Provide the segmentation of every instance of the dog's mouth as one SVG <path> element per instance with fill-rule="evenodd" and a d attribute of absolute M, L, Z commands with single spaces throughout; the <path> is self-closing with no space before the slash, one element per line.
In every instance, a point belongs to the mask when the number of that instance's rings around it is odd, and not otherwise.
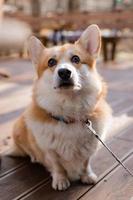
<path fill-rule="evenodd" d="M 73 79 L 68 79 L 70 80 L 60 80 L 58 83 L 58 84 L 57 88 L 62 89 L 69 89 L 73 87 L 74 87 L 74 83 Z"/>
<path fill-rule="evenodd" d="M 69 88 L 74 86 L 74 84 L 71 80 L 71 82 L 60 82 L 59 86 L 58 87 L 60 88 L 69 89 Z"/>
<path fill-rule="evenodd" d="M 81 89 L 81 85 L 79 84 L 75 84 L 72 82 L 60 82 L 60 84 L 56 87 L 54 87 L 54 89 L 65 90 L 70 91 L 68 90 L 72 91 L 70 90 L 76 90 L 74 91 L 79 90 Z"/>
<path fill-rule="evenodd" d="M 63 90 L 67 91 L 65 90 L 69 91 L 80 90 L 81 88 L 81 84 L 79 83 L 77 83 L 73 80 L 75 79 L 70 79 L 68 80 L 59 80 L 57 84 L 57 85 L 54 86 L 54 89 L 56 89 L 60 91 L 60 90 L 64 91 Z"/>

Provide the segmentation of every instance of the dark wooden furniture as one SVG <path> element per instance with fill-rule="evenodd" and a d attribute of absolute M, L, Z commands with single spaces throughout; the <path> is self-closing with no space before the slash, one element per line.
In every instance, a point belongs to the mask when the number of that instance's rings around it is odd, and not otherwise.
<path fill-rule="evenodd" d="M 99 11 L 93 12 L 76 12 L 57 14 L 59 13 L 48 13 L 48 15 L 38 17 L 34 17 L 27 15 L 26 16 L 23 12 L 19 12 L 6 14 L 6 16 L 16 18 L 23 21 L 27 22 L 32 28 L 34 32 L 39 32 L 41 28 L 50 28 L 55 27 L 55 23 L 57 27 L 57 25 L 61 25 L 65 26 L 67 25 L 71 26 L 71 30 L 85 29 L 90 24 L 94 23 L 99 25 L 101 29 L 107 28 L 111 29 L 115 28 L 120 30 L 124 28 L 128 28 L 133 29 L 133 14 L 132 10 L 125 10 L 121 11 L 105 11 L 97 12 Z"/>
<path fill-rule="evenodd" d="M 74 200 L 78 199 L 85 200 L 101 200 L 105 199 L 112 200 L 131 200 L 133 196 L 133 179 L 112 157 L 102 146 L 93 158 L 93 168 L 98 176 L 98 180 L 95 186 L 82 185 L 80 182 L 72 183 L 70 188 L 66 191 L 62 192 L 54 191 L 51 187 L 51 177 L 44 167 L 37 164 L 32 164 L 28 158 L 12 158 L 2 157 L 0 168 L 0 199 L 3 200 Z M 133 83 L 132 81 L 133 67 L 122 70 L 118 66 L 113 69 L 103 68 L 99 68 L 101 74 L 105 77 L 109 84 L 109 89 L 108 100 L 114 111 L 114 122 L 107 136 L 107 140 L 106 141 L 109 146 L 133 173 L 133 122 Z M 33 70 L 29 61 L 19 60 L 10 61 L 5 61 L 5 68 L 11 70 L 11 66 L 14 66 L 14 71 L 10 71 L 12 75 L 6 83 L 4 80 L 0 86 L 0 144 L 5 137 L 11 133 L 11 127 L 18 116 L 23 111 L 26 104 L 28 104 L 31 87 Z M 0 61 L 0 67 L 3 62 L 4 61 Z M 2 147 L 0 146 L 0 151 Z"/>
<path fill-rule="evenodd" d="M 93 24 L 93 23 L 98 24 L 101 29 L 108 29 L 113 30 L 114 28 L 117 30 L 122 30 L 126 28 L 133 30 L 133 14 L 132 10 L 120 10 L 118 11 L 112 11 L 90 12 L 85 12 L 79 13 L 81 12 L 61 13 L 49 13 L 45 16 L 36 17 L 25 15 L 24 13 L 20 12 L 6 14 L 6 16 L 16 18 L 23 21 L 27 22 L 32 28 L 33 32 L 37 34 L 42 41 L 47 45 L 49 41 L 48 37 L 39 34 L 41 29 L 49 29 L 54 31 L 53 39 L 49 42 L 52 42 L 55 46 L 58 42 L 58 36 L 62 31 L 63 30 L 81 30 L 85 29 L 88 25 Z M 102 38 L 103 44 L 103 53 L 104 61 L 113 60 L 115 60 L 116 55 L 116 51 L 118 42 L 121 37 L 117 35 L 112 35 L 111 33 L 110 37 L 103 36 Z M 60 39 L 63 44 L 65 40 L 63 34 L 60 34 Z M 111 52 L 108 47 L 110 43 L 111 45 Z"/>
<path fill-rule="evenodd" d="M 119 41 L 122 37 L 121 33 L 119 32 L 121 31 L 113 30 L 108 30 L 108 34 L 104 34 L 104 30 L 102 36 L 102 43 L 103 57 L 105 62 L 109 60 L 110 60 L 114 61 L 116 56 L 116 48 Z M 110 49 L 109 47 L 110 44 Z"/>

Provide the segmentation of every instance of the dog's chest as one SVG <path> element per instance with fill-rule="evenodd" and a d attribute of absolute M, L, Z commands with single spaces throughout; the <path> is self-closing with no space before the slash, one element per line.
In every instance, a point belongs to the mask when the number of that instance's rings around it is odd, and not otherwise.
<path fill-rule="evenodd" d="M 28 120 L 27 125 L 30 129 L 40 149 L 44 152 L 49 149 L 52 149 L 58 153 L 64 160 L 69 161 L 74 159 L 77 158 L 77 159 L 84 158 L 84 159 L 88 158 L 91 153 L 92 155 L 92 153 L 94 149 L 93 144 L 94 138 L 91 133 L 87 130 L 85 126 L 81 123 L 66 124 L 62 122 L 57 122 L 56 124 L 46 123 Z"/>

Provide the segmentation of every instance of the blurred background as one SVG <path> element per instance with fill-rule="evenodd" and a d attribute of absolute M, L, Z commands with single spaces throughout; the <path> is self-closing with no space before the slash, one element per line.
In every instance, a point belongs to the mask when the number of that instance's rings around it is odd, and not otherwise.
<path fill-rule="evenodd" d="M 93 23 L 98 24 L 102 32 L 102 41 L 103 43 L 102 48 L 101 59 L 106 62 L 111 60 L 114 61 L 118 59 L 126 59 L 132 57 L 133 45 L 132 41 L 133 37 L 133 0 L 98 0 L 100 1 L 94 0 L 0 0 L 1 19 L 0 36 L 0 56 L 12 56 L 16 54 L 21 57 L 25 58 L 27 56 L 26 51 L 26 42 L 28 37 L 32 34 L 36 35 L 43 43 L 47 46 L 62 44 L 66 42 L 74 42 L 80 35 L 85 28 L 89 25 Z"/>

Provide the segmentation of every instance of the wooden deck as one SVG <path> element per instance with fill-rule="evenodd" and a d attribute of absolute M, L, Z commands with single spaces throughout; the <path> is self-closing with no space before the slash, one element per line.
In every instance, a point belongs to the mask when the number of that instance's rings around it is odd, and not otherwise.
<path fill-rule="evenodd" d="M 19 199 L 28 200 L 74 200 L 78 199 L 85 200 L 133 200 L 133 179 L 111 156 L 104 147 L 101 147 L 93 159 L 93 168 L 99 177 L 96 185 L 92 186 L 84 185 L 79 182 L 73 183 L 67 191 L 63 192 L 54 191 L 51 187 L 51 179 L 48 172 L 46 171 L 44 167 L 37 164 L 30 163 L 29 159 L 15 158 L 8 158 L 2 157 L 0 169 L 0 200 L 15 200 Z M 99 67 L 99 70 L 109 84 L 109 90 L 108 99 L 114 111 L 113 124 L 107 136 L 106 141 L 108 145 L 118 156 L 133 173 L 133 80 L 133 63 L 127 62 L 116 65 L 112 69 L 105 66 Z M 3 145 L 2 141 L 6 136 L 10 135 L 13 123 L 23 110 L 30 100 L 33 75 L 33 70 L 29 61 L 23 60 L 0 60 L 0 69 L 7 70 L 11 77 L 10 79 L 1 79 L 0 82 L 0 151 Z"/>

